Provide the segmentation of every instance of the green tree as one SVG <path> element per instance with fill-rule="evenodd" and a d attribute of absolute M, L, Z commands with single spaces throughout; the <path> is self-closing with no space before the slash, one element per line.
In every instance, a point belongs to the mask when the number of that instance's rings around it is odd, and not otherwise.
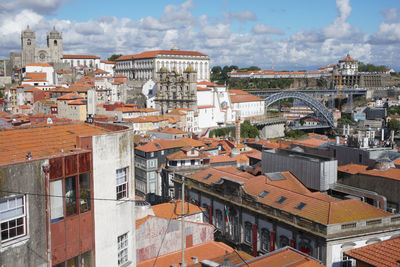
<path fill-rule="evenodd" d="M 122 56 L 122 54 L 115 54 L 111 55 L 108 59 L 110 61 L 114 61 L 118 58 Z"/>
<path fill-rule="evenodd" d="M 211 70 L 213 74 L 220 74 L 222 72 L 222 68 L 219 66 L 214 66 Z"/>
<path fill-rule="evenodd" d="M 382 65 L 378 66 L 371 64 L 364 64 L 363 62 L 359 62 L 358 71 L 363 72 L 384 72 L 387 67 L 387 66 Z"/>
<path fill-rule="evenodd" d="M 256 66 L 251 66 L 247 68 L 249 71 L 256 71 L 260 70 L 260 68 Z"/>
<path fill-rule="evenodd" d="M 400 131 L 400 121 L 396 119 L 392 119 L 389 121 L 389 125 L 388 125 L 390 130 L 395 132 L 396 133 Z"/>
<path fill-rule="evenodd" d="M 259 137 L 260 135 L 259 131 L 256 126 L 257 125 L 251 125 L 250 121 L 246 120 L 241 124 L 241 129 L 240 133 L 242 138 L 252 138 Z"/>

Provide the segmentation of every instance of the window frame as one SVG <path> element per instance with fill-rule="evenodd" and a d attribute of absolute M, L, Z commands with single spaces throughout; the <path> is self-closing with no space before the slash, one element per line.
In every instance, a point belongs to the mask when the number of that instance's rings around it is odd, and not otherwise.
<path fill-rule="evenodd" d="M 2 202 L 9 202 L 9 200 L 13 199 L 17 202 L 18 198 L 22 197 L 22 206 L 18 207 L 12 208 L 15 209 L 20 208 L 22 207 L 23 211 L 21 215 L 14 216 L 10 218 L 2 220 L 0 218 L 0 233 L 2 236 L 2 232 L 7 231 L 8 231 L 8 235 L 10 235 L 9 230 L 10 232 L 10 228 L 15 228 L 16 233 L 17 231 L 18 226 L 17 224 L 17 220 L 22 218 L 22 224 L 18 224 L 23 227 L 23 233 L 19 235 L 15 235 L 15 236 L 4 239 L 1 237 L 1 244 L 5 245 L 10 242 L 14 241 L 27 236 L 28 234 L 28 224 L 27 220 L 28 220 L 27 216 L 28 212 L 27 198 L 26 195 L 20 195 L 10 196 L 0 200 Z M 6 229 L 8 230 L 2 230 L 1 226 L 6 223 L 8 223 L 8 227 Z M 10 227 L 9 224 L 10 221 L 15 221 L 16 225 L 14 227 Z M 10 207 L 8 207 L 8 210 L 10 210 Z"/>
<path fill-rule="evenodd" d="M 270 232 L 267 228 L 263 228 L 261 229 L 260 240 L 260 247 L 262 251 L 270 252 L 271 240 L 271 236 Z"/>
<path fill-rule="evenodd" d="M 121 266 L 128 262 L 129 258 L 129 249 L 128 251 L 129 246 L 129 242 L 128 235 L 129 237 L 129 232 L 127 232 L 123 234 L 118 236 L 117 239 L 118 256 L 117 258 L 118 262 L 118 266 Z"/>
<path fill-rule="evenodd" d="M 126 199 L 128 196 L 128 167 L 124 167 L 116 170 L 116 198 L 117 200 Z M 125 181 L 121 183 L 118 184 L 118 171 L 121 171 L 119 170 L 124 170 L 125 174 Z"/>
<path fill-rule="evenodd" d="M 244 225 L 244 243 L 251 244 L 252 242 L 252 234 L 253 224 L 251 222 L 247 221 L 246 221 Z"/>

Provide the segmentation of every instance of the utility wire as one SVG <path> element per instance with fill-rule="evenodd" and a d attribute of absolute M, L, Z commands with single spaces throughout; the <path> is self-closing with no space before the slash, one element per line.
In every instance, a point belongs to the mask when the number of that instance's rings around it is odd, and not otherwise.
<path fill-rule="evenodd" d="M 74 199 L 76 198 L 74 197 L 63 196 L 47 194 L 34 193 L 28 192 L 16 191 L 0 190 L 1 193 L 18 194 L 23 194 L 35 196 L 46 197 L 62 198 L 69 199 Z M 81 200 L 85 200 L 104 201 L 124 202 L 134 202 L 137 200 L 125 199 L 121 199 L 103 198 L 94 198 L 88 197 L 86 198 L 77 198 L 75 199 Z"/>

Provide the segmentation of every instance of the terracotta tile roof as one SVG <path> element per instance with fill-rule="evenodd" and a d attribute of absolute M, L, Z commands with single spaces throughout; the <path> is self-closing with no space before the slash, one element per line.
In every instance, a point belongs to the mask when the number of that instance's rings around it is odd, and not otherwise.
<path fill-rule="evenodd" d="M 85 99 L 86 100 L 81 99 L 78 99 L 74 100 L 70 101 L 69 100 L 68 105 L 85 105 L 87 104 L 87 100 Z"/>
<path fill-rule="evenodd" d="M 49 64 L 45 63 L 29 63 L 25 65 L 28 66 L 32 66 L 47 67 L 53 67 Z"/>
<path fill-rule="evenodd" d="M 256 101 L 263 101 L 265 100 L 258 97 L 248 93 L 242 90 L 231 89 L 230 91 L 229 89 L 229 95 L 232 103 L 253 102 Z"/>
<path fill-rule="evenodd" d="M 182 215 L 181 210 L 182 212 L 182 204 L 181 200 L 174 200 L 176 201 L 165 203 L 164 203 L 152 206 L 153 211 L 155 216 L 158 217 L 164 218 L 169 220 L 172 219 L 176 219 L 181 217 Z M 184 202 L 185 210 L 185 214 L 194 214 L 199 213 L 204 211 L 205 209 L 188 202 Z"/>
<path fill-rule="evenodd" d="M 29 78 L 33 80 L 46 80 L 47 76 L 47 74 L 43 72 L 29 72 L 31 73 L 26 73 L 26 74 L 25 78 Z"/>
<path fill-rule="evenodd" d="M 225 255 L 227 253 L 233 252 L 233 248 L 221 242 L 209 241 L 210 242 L 203 243 L 199 245 L 193 246 L 185 249 L 185 254 L 184 252 L 186 266 L 194 264 L 193 257 L 197 257 L 198 261 L 202 261 L 206 259 L 210 259 Z M 159 256 L 156 261 L 154 258 L 136 264 L 137 267 L 147 267 L 160 266 L 167 267 L 175 264 L 180 267 L 181 257 L 181 252 L 177 251 L 169 254 Z"/>
<path fill-rule="evenodd" d="M 396 180 L 400 181 L 400 169 L 398 168 L 393 168 L 382 170 L 375 170 L 377 169 L 369 170 L 368 171 L 367 166 L 363 165 L 355 164 L 349 164 L 347 165 L 340 166 L 339 165 L 338 170 L 339 171 L 352 174 L 357 174 L 357 173 L 366 175 L 379 177 L 389 179 Z"/>
<path fill-rule="evenodd" d="M 135 55 L 124 55 L 126 56 L 122 56 L 116 59 L 116 61 L 117 61 L 132 60 L 134 56 Z"/>
<path fill-rule="evenodd" d="M 211 82 L 207 81 L 201 81 L 197 83 L 199 85 L 212 86 L 212 87 L 216 85 L 215 84 Z"/>
<path fill-rule="evenodd" d="M 77 94 L 71 93 L 67 93 L 69 94 L 66 94 L 56 99 L 59 100 L 70 100 L 83 99 L 83 97 Z"/>
<path fill-rule="evenodd" d="M 210 91 L 213 89 L 206 87 L 197 87 L 197 91 Z"/>
<path fill-rule="evenodd" d="M 43 91 L 41 89 L 34 87 L 29 89 L 28 89 L 24 92 L 30 92 L 39 91 Z"/>
<path fill-rule="evenodd" d="M 208 56 L 204 54 L 196 51 L 192 51 L 174 50 L 157 50 L 155 51 L 146 51 L 139 54 L 133 55 L 134 59 L 139 59 L 154 58 L 159 55 L 173 55 L 178 56 L 182 55 L 197 56 Z"/>
<path fill-rule="evenodd" d="M 93 55 L 63 55 L 63 59 L 99 59 L 101 58 Z"/>
<path fill-rule="evenodd" d="M 212 167 L 187 176 L 189 178 L 208 185 L 221 182 L 220 178 L 225 177 L 243 183 L 243 188 L 247 193 L 256 197 L 258 201 L 264 204 L 302 217 L 325 225 L 330 224 L 342 223 L 388 216 L 392 215 L 391 214 L 361 201 L 355 199 L 343 200 L 339 201 L 329 197 L 324 197 L 312 193 L 299 182 L 294 181 L 294 176 L 288 172 L 282 172 L 277 174 L 278 177 L 283 176 L 286 180 L 280 181 L 273 181 L 264 175 L 254 176 L 246 172 L 242 172 L 231 166 L 222 166 L 220 167 Z M 285 201 L 281 203 L 276 202 L 282 197 L 286 197 Z M 296 208 L 303 202 L 305 206 L 300 209 Z M 263 197 L 259 197 L 264 191 L 269 192 Z"/>
<path fill-rule="evenodd" d="M 284 267 L 288 266 L 293 267 L 323 267 L 324 265 L 314 258 L 313 258 L 290 247 L 285 247 L 275 251 L 271 252 L 258 257 L 251 260 L 247 261 L 247 263 L 242 263 L 234 266 L 242 267 L 245 266 L 256 267 L 267 266 L 280 267 Z"/>
<path fill-rule="evenodd" d="M 251 158 L 256 158 L 254 159 L 262 160 L 262 152 L 255 150 L 252 151 L 248 153 L 247 154 L 248 157 Z"/>
<path fill-rule="evenodd" d="M 93 135 L 105 133 L 110 131 L 105 129 L 91 125 L 80 123 L 70 123 L 72 124 L 53 125 L 49 125 L 38 127 L 21 128 L 9 130 L 0 130 L 0 164 L 5 164 L 20 161 L 24 161 L 28 151 L 30 151 L 33 159 L 37 158 L 50 156 L 60 154 L 61 150 L 68 152 L 74 148 L 76 144 L 76 137 L 80 135 Z"/>
<path fill-rule="evenodd" d="M 174 134 L 186 134 L 188 133 L 179 129 L 166 127 L 166 128 L 160 129 L 157 131 L 161 133 Z"/>
<path fill-rule="evenodd" d="M 398 267 L 400 258 L 400 237 L 395 238 L 362 247 L 350 250 L 343 252 L 347 255 L 357 260 L 357 267 L 359 262 L 359 261 L 365 263 L 369 266 L 379 266 Z"/>
<path fill-rule="evenodd" d="M 197 148 L 205 146 L 205 144 L 201 141 L 186 137 L 183 137 L 179 139 L 179 140 L 187 145 L 191 146 L 192 147 L 197 147 Z"/>
<path fill-rule="evenodd" d="M 115 61 L 103 60 L 99 61 L 102 63 L 109 64 L 115 64 Z"/>
<path fill-rule="evenodd" d="M 212 155 L 208 158 L 210 158 L 210 164 L 216 163 L 229 162 L 234 162 L 236 161 L 232 158 L 228 156 L 224 155 Z"/>
<path fill-rule="evenodd" d="M 209 108 L 213 108 L 216 106 L 210 105 L 205 105 L 201 106 L 198 106 L 198 109 L 205 109 Z"/>

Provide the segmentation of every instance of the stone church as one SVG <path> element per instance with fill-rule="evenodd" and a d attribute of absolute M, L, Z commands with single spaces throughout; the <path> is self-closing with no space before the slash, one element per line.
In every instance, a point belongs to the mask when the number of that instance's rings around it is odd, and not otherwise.
<path fill-rule="evenodd" d="M 53 30 L 47 33 L 47 47 L 40 47 L 36 45 L 36 36 L 34 31 L 32 31 L 28 25 L 25 30 L 21 32 L 21 53 L 10 53 L 10 58 L 13 69 L 22 67 L 29 63 L 54 63 L 52 64 L 62 63 L 63 51 L 63 45 L 62 34 L 55 30 L 54 26 Z"/>
<path fill-rule="evenodd" d="M 178 108 L 187 108 L 196 111 L 197 109 L 197 74 L 192 66 L 188 66 L 184 72 L 180 74 L 176 71 L 167 71 L 166 67 L 162 67 L 157 73 L 157 82 L 158 88 L 155 99 L 155 104 L 157 109 L 161 110 L 161 113 L 164 114 L 173 109 Z"/>

